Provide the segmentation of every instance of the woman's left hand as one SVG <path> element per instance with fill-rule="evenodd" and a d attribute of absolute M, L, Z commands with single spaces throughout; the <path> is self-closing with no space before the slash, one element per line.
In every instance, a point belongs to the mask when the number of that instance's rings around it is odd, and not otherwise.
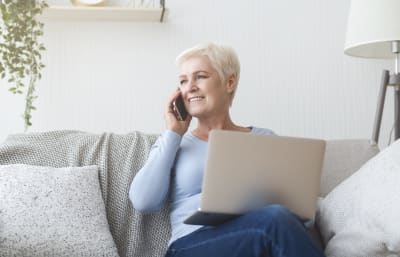
<path fill-rule="evenodd" d="M 166 103 L 164 117 L 165 117 L 166 125 L 167 129 L 175 132 L 182 136 L 185 134 L 189 127 L 192 117 L 188 114 L 185 120 L 181 121 L 176 118 L 173 108 L 173 102 L 178 98 L 181 93 L 179 89 L 179 87 L 168 99 Z"/>

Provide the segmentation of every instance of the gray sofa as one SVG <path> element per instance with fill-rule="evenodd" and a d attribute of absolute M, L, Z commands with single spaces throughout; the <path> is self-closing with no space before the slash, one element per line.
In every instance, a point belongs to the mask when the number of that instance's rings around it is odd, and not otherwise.
<path fill-rule="evenodd" d="M 99 178 L 102 196 L 105 203 L 106 213 L 111 233 L 120 256 L 154 257 L 163 256 L 166 248 L 170 233 L 168 210 L 168 205 L 160 213 L 143 215 L 137 212 L 132 208 L 128 198 L 129 185 L 135 175 L 144 163 L 152 145 L 156 141 L 157 135 L 144 133 L 137 131 L 123 135 L 110 133 L 96 134 L 77 131 L 53 131 L 48 132 L 10 135 L 0 146 L 0 165 L 19 163 L 42 166 L 60 167 L 97 165 L 99 169 Z M 371 146 L 367 140 L 328 140 L 321 183 L 321 197 L 325 196 L 337 185 L 360 167 L 364 163 L 379 151 L 376 146 Z M 31 249 L 26 249 L 23 255 L 32 257 Z M 318 227 L 313 233 L 318 237 Z M 0 242 L 4 241 L 8 238 L 0 238 Z"/>

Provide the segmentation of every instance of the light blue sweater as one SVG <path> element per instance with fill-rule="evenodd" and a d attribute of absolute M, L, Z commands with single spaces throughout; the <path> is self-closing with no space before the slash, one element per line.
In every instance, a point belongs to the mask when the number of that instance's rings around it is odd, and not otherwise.
<path fill-rule="evenodd" d="M 148 160 L 135 177 L 131 185 L 129 195 L 131 201 L 135 209 L 141 212 L 154 212 L 160 210 L 163 206 L 171 189 L 170 208 L 170 219 L 172 230 L 172 235 L 170 243 L 192 232 L 202 226 L 189 225 L 183 224 L 184 220 L 199 208 L 201 188 L 204 168 L 207 152 L 207 142 L 199 139 L 190 132 L 188 132 L 182 137 L 178 134 L 172 131 L 167 130 L 160 136 L 152 147 Z M 269 135 L 274 134 L 271 130 L 262 128 L 251 127 L 251 133 Z"/>

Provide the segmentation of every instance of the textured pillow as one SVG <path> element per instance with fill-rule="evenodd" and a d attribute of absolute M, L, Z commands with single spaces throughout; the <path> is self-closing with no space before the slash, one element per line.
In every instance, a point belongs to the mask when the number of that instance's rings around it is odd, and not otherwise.
<path fill-rule="evenodd" d="M 400 139 L 389 146 L 369 161 L 355 173 L 339 185 L 320 203 L 316 221 L 326 246 L 325 253 L 328 257 L 367 257 L 400 256 L 400 151 Z"/>
<path fill-rule="evenodd" d="M 0 165 L 0 256 L 59 256 L 119 256 L 109 229 L 99 184 L 97 166 L 57 168 L 33 166 L 17 164 L 13 165 Z"/>

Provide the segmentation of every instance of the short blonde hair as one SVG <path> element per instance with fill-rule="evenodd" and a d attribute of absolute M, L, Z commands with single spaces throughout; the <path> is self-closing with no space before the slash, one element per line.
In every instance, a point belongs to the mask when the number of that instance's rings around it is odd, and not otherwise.
<path fill-rule="evenodd" d="M 238 83 L 240 75 L 240 63 L 238 58 L 234 50 L 230 47 L 226 46 L 218 45 L 214 43 L 203 44 L 197 45 L 182 52 L 176 59 L 176 63 L 179 67 L 187 60 L 192 57 L 201 56 L 207 56 L 209 59 L 212 66 L 217 72 L 222 82 L 224 83 L 228 80 L 230 76 L 234 75 L 236 78 L 236 83 L 234 86 L 235 90 L 232 92 L 231 103 L 234 97 Z"/>

